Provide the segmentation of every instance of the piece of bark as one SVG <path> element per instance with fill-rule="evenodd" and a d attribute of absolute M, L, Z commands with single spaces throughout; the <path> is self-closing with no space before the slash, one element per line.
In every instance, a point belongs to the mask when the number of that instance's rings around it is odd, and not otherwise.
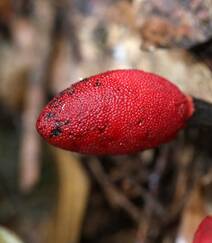
<path fill-rule="evenodd" d="M 189 48 L 200 43 L 205 42 L 211 38 L 212 32 L 212 19 L 211 10 L 212 8 L 211 1 L 205 0 L 201 1 L 197 0 L 187 1 L 178 0 L 174 1 L 162 0 L 152 0 L 148 1 L 142 1 L 139 6 L 138 11 L 138 17 L 142 23 L 140 28 L 142 36 L 146 45 L 161 46 L 176 46 L 184 48 Z"/>

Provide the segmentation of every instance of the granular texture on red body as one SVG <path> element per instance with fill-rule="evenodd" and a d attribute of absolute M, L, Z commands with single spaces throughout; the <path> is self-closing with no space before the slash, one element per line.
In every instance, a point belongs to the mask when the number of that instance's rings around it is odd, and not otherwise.
<path fill-rule="evenodd" d="M 212 216 L 207 216 L 201 223 L 198 228 L 194 236 L 194 240 L 193 243 L 212 243 Z"/>
<path fill-rule="evenodd" d="M 40 115 L 36 124 L 38 132 L 51 144 L 64 149 L 82 153 L 98 155 L 109 154 L 128 154 L 154 147 L 166 142 L 175 137 L 176 133 L 184 126 L 186 121 L 192 114 L 193 110 L 193 106 L 191 98 L 183 94 L 176 86 L 165 79 L 154 74 L 138 70 L 115 70 L 92 76 L 74 84 L 52 99 L 43 110 Z"/>

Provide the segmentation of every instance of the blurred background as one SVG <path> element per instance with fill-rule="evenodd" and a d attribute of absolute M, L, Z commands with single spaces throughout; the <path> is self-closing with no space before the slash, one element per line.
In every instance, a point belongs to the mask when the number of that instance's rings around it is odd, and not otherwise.
<path fill-rule="evenodd" d="M 126 68 L 136 68 L 154 72 L 168 78 L 190 95 L 212 102 L 212 0 L 60 0 L 0 0 L 0 226 L 0 243 L 17 241 L 3 241 L 3 228 L 15 233 L 23 242 L 30 243 L 163 243 L 190 243 L 197 225 L 205 215 L 212 213 L 212 127 L 187 127 L 171 142 L 158 148 L 129 156 L 101 157 L 84 156 L 60 150 L 49 145 L 38 136 L 35 130 L 35 122 L 41 108 L 57 93 L 82 78 L 111 69 Z"/>

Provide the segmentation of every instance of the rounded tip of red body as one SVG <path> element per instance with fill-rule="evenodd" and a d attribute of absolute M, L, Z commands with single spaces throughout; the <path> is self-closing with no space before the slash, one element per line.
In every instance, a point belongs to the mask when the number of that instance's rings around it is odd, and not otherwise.
<path fill-rule="evenodd" d="M 203 219 L 203 220 L 198 227 L 198 229 L 197 229 L 195 234 L 194 237 L 193 243 L 212 243 L 212 216 L 207 216 L 207 217 Z"/>

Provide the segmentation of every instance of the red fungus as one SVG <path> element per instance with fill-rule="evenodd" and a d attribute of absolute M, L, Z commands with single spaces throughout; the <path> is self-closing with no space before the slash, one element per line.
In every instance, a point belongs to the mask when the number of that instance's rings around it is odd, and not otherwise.
<path fill-rule="evenodd" d="M 185 126 L 186 121 L 190 118 L 193 112 L 193 105 L 192 98 L 183 94 L 176 86 L 167 80 L 157 75 L 138 70 L 115 70 L 92 76 L 74 84 L 52 99 L 42 111 L 37 121 L 36 127 L 41 136 L 51 144 L 64 149 L 82 153 L 98 155 L 109 154 L 127 154 L 132 153 L 157 146 L 174 138 L 178 131 Z"/>
<path fill-rule="evenodd" d="M 207 216 L 200 224 L 194 236 L 194 240 L 193 243 L 212 243 L 212 216 Z"/>

